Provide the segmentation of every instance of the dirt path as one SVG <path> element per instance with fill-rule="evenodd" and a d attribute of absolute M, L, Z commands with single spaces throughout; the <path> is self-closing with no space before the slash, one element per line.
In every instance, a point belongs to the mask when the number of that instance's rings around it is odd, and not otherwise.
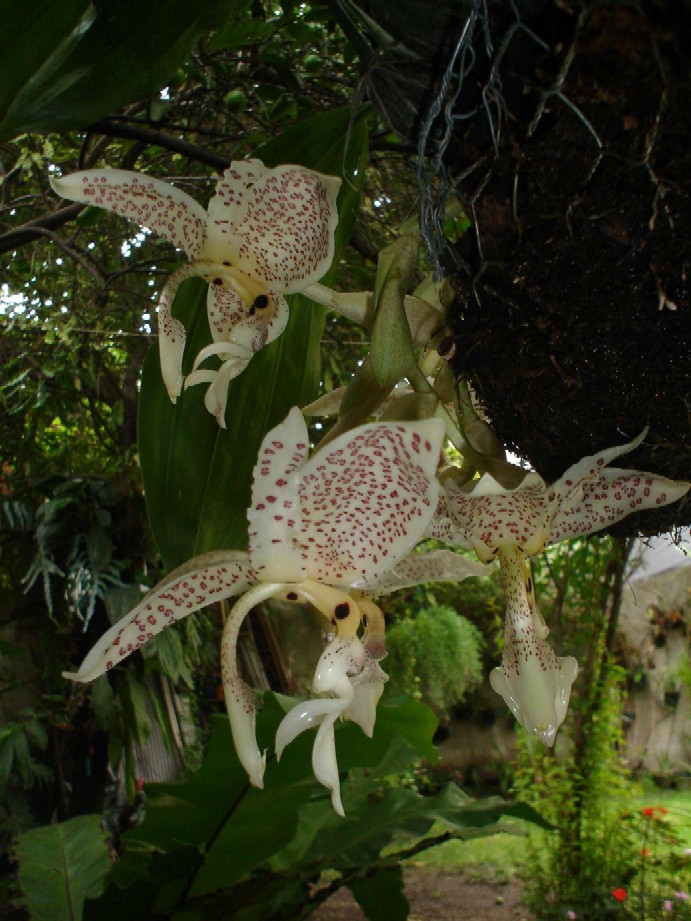
<path fill-rule="evenodd" d="M 521 903 L 523 887 L 516 880 L 505 884 L 468 881 L 461 875 L 416 868 L 405 870 L 405 892 L 411 907 L 408 921 L 531 921 L 532 916 Z M 345 888 L 340 890 L 309 917 L 315 921 L 366 921 L 366 917 L 350 892 Z"/>

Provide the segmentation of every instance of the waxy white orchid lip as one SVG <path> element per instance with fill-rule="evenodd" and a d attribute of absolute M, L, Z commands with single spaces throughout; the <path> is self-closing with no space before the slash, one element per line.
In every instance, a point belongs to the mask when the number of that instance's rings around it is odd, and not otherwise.
<path fill-rule="evenodd" d="M 498 554 L 501 569 L 501 577 L 507 604 L 504 647 L 501 666 L 490 673 L 490 685 L 502 697 L 516 718 L 530 734 L 538 736 L 544 744 L 550 747 L 554 744 L 557 732 L 566 715 L 572 685 L 578 673 L 578 665 L 574 657 L 558 658 L 546 641 L 547 629 L 540 617 L 536 616 L 537 606 L 532 585 L 521 551 L 514 546 L 501 547 Z"/>

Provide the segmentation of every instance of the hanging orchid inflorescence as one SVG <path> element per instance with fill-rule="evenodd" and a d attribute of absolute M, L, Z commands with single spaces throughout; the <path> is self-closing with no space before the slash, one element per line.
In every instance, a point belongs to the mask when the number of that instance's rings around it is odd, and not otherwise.
<path fill-rule="evenodd" d="M 308 434 L 302 414 L 295 407 L 284 421 L 265 436 L 254 471 L 248 552 L 220 551 L 200 555 L 172 572 L 95 644 L 77 672 L 66 676 L 77 681 L 92 681 L 170 625 L 214 601 L 241 595 L 227 619 L 221 643 L 222 677 L 234 741 L 241 762 L 254 786 L 263 787 L 264 759 L 256 744 L 253 693 L 238 672 L 236 649 L 240 625 L 253 607 L 271 598 L 311 604 L 323 615 L 333 636 L 317 666 L 314 689 L 333 698 L 300 706 L 300 716 L 290 714 L 279 732 L 278 751 L 307 726 L 320 723 L 312 759 L 316 777 L 331 790 L 334 808 L 341 810 L 333 728 L 338 716 L 349 717 L 371 735 L 377 703 L 386 678 L 378 664 L 385 654 L 382 614 L 370 597 L 429 580 L 460 580 L 485 573 L 485 566 L 451 551 L 413 552 L 430 523 L 438 502 L 439 488 L 436 471 L 445 429 L 440 421 L 373 423 L 348 432 L 308 459 Z"/>
<path fill-rule="evenodd" d="M 161 293 L 158 306 L 158 324 L 162 375 L 170 398 L 175 402 L 183 386 L 182 363 L 186 334 L 182 323 L 172 315 L 173 299 L 181 282 L 196 275 L 208 282 L 207 313 L 214 342 L 196 356 L 192 372 L 184 381 L 185 386 L 207 382 L 206 406 L 223 426 L 228 383 L 243 371 L 255 353 L 282 334 L 288 320 L 288 305 L 284 295 L 302 291 L 309 294 L 310 287 L 326 273 L 334 256 L 334 235 L 338 217 L 336 200 L 341 180 L 289 164 L 268 170 L 258 159 L 232 163 L 219 180 L 207 211 L 197 201 L 174 186 L 143 174 L 112 169 L 82 171 L 50 180 L 55 191 L 62 197 L 102 208 L 129 219 L 165 238 L 188 257 L 190 262 L 170 275 Z M 222 359 L 220 370 L 209 370 L 199 367 L 214 355 Z"/>
<path fill-rule="evenodd" d="M 247 551 L 219 550 L 197 556 L 168 574 L 141 602 L 101 638 L 70 679 L 85 682 L 97 678 L 174 622 L 218 600 L 239 596 L 226 621 L 221 642 L 222 677 L 234 744 L 251 783 L 262 788 L 267 757 L 256 744 L 254 694 L 239 673 L 236 647 L 241 623 L 254 607 L 270 599 L 313 605 L 326 619 L 328 641 L 315 670 L 313 688 L 318 697 L 298 704 L 279 725 L 275 745 L 277 757 L 303 730 L 317 728 L 312 757 L 315 778 L 330 791 L 333 807 L 343 815 L 334 728 L 339 719 L 351 719 L 370 736 L 387 677 L 380 664 L 386 653 L 383 614 L 374 599 L 397 589 L 429 581 L 455 581 L 486 574 L 493 559 L 499 562 L 507 609 L 502 665 L 491 672 L 490 682 L 525 728 L 551 746 L 564 718 L 578 667 L 574 657 L 557 657 L 546 640 L 549 630 L 539 610 L 526 559 L 552 543 L 603 530 L 632 512 L 677 501 L 690 484 L 608 465 L 637 446 L 645 437 L 581 460 L 552 485 L 510 464 L 488 421 L 480 417 L 467 386 L 453 379 L 446 360 L 456 346 L 444 326 L 450 293 L 429 281 L 408 294 L 417 266 L 419 238 L 403 236 L 381 254 L 373 291 L 342 294 L 318 284 L 333 260 L 339 180 L 299 166 L 265 167 L 260 161 L 234 162 L 221 178 L 207 210 L 173 186 L 147 176 L 116 170 L 86 171 L 52 181 L 61 196 L 99 206 L 148 227 L 182 250 L 191 262 L 171 274 L 159 298 L 159 330 L 162 377 L 173 402 L 184 385 L 207 383 L 205 406 L 224 426 L 229 381 L 239 375 L 259 349 L 279 336 L 288 321 L 286 294 L 300 292 L 368 327 L 372 348 L 341 395 L 327 395 L 305 411 L 340 414 L 334 427 L 310 458 L 308 430 L 298 407 L 265 436 L 254 468 Z M 182 372 L 186 330 L 171 311 L 177 286 L 193 275 L 209 283 L 207 309 L 213 342 L 200 351 L 186 380 Z M 476 552 L 479 562 L 452 550 L 420 550 L 416 545 L 429 537 Z M 452 468 L 445 463 L 446 439 L 455 450 Z M 220 368 L 201 367 L 215 358 Z"/>
<path fill-rule="evenodd" d="M 453 545 L 472 548 L 481 561 L 499 560 L 507 607 L 502 667 L 493 669 L 489 680 L 523 726 L 550 747 L 565 716 L 571 690 L 579 668 L 574 657 L 557 658 L 546 640 L 549 630 L 537 606 L 532 580 L 524 559 L 564 539 L 592 534 L 610 526 L 633 512 L 677 501 L 689 490 L 689 484 L 646 473 L 608 467 L 613 460 L 639 446 L 646 432 L 632 442 L 585 458 L 567 470 L 561 478 L 549 487 L 536 473 L 528 473 L 518 487 L 505 489 L 489 473 L 463 486 L 457 486 L 451 477 L 447 478 L 430 534 Z"/>

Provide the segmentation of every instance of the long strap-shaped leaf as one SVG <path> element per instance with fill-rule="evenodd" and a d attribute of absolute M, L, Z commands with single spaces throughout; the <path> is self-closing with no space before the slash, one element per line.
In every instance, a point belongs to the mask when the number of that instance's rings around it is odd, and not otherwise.
<path fill-rule="evenodd" d="M 150 521 L 164 562 L 170 568 L 200 553 L 220 549 L 244 549 L 247 542 L 246 511 L 250 503 L 252 471 L 259 447 L 266 432 L 281 421 L 293 405 L 303 405 L 316 397 L 320 371 L 319 351 L 323 325 L 323 309 L 298 295 L 290 297 L 291 315 L 286 331 L 275 341 L 260 351 L 229 388 L 226 432 L 203 407 L 203 388 L 190 388 L 172 405 L 161 380 L 157 349 L 153 349 L 145 362 L 139 405 L 139 449 Z M 265 163 L 296 162 L 325 173 L 345 175 L 339 205 L 339 224 L 336 234 L 335 267 L 351 233 L 359 196 L 355 183 L 363 178 L 367 141 L 366 122 L 361 119 L 350 128 L 351 112 L 340 110 L 313 117 L 255 152 Z M 205 300 L 206 284 L 189 281 L 179 292 L 174 309 L 188 330 L 187 356 L 195 356 L 211 339 L 206 317 Z"/>

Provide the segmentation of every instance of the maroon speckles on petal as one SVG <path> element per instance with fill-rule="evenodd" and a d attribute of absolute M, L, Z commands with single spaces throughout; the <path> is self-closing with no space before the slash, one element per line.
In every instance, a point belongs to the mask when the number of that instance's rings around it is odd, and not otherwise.
<path fill-rule="evenodd" d="M 299 539 L 305 564 L 311 577 L 320 581 L 353 584 L 375 579 L 389 568 L 414 545 L 423 533 L 431 512 L 430 495 L 436 501 L 437 489 L 434 474 L 442 433 L 440 429 L 434 456 L 420 457 L 421 437 L 414 425 L 377 424 L 363 427 L 337 440 L 312 460 L 305 468 L 300 483 L 300 496 L 303 524 Z"/>
<path fill-rule="evenodd" d="M 471 492 L 466 492 L 459 488 L 451 481 L 446 484 L 446 492 L 437 511 L 437 517 L 441 520 L 449 516 L 455 528 L 455 541 L 472 546 L 476 542 L 485 544 L 489 551 L 504 544 L 512 544 L 522 548 L 545 527 L 548 506 L 545 483 L 535 475 L 530 476 L 516 489 L 496 494 L 494 481 L 486 475 L 475 486 Z M 489 495 L 482 495 L 486 483 L 491 483 L 493 487 Z"/>
<path fill-rule="evenodd" d="M 210 232 L 215 247 L 219 252 L 225 243 L 236 265 L 249 275 L 283 292 L 298 290 L 301 282 L 307 284 L 317 280 L 327 269 L 333 253 L 333 236 L 336 220 L 335 195 L 339 184 L 336 180 L 297 166 L 283 166 L 270 170 L 256 161 L 234 162 L 221 179 L 209 207 L 211 222 Z"/>
<path fill-rule="evenodd" d="M 87 202 L 133 221 L 162 236 L 192 258 L 201 250 L 206 234 L 206 222 L 203 210 L 198 203 L 169 184 L 145 175 L 121 170 L 94 170 L 75 174 L 55 183 L 57 191 L 66 197 Z"/>
<path fill-rule="evenodd" d="M 79 673 L 94 679 L 112 664 L 114 655 L 123 658 L 180 618 L 211 603 L 240 593 L 254 581 L 254 574 L 245 554 L 231 553 L 232 561 L 225 558 L 220 562 L 220 553 L 201 555 L 197 568 L 181 567 L 185 578 L 168 577 L 122 620 L 103 636 L 85 660 Z"/>

